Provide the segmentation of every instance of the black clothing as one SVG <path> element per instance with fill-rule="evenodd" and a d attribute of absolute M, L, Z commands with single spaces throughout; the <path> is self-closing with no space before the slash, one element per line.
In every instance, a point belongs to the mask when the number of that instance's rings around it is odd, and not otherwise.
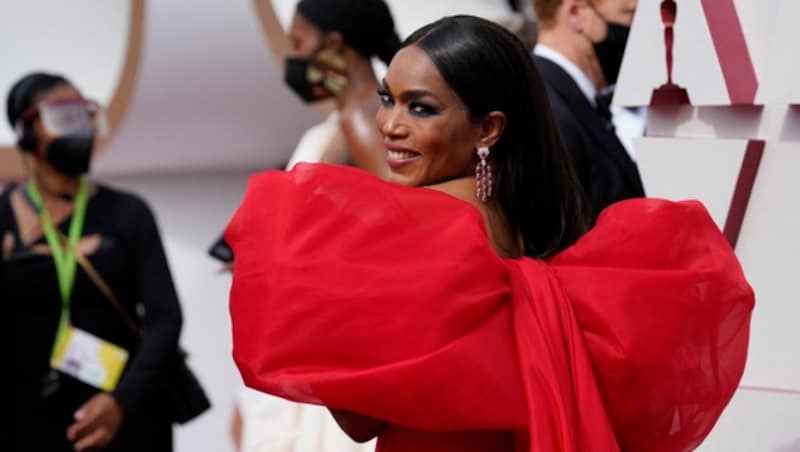
<path fill-rule="evenodd" d="M 171 423 L 164 411 L 163 373 L 175 352 L 181 326 L 181 312 L 154 217 L 146 204 L 137 197 L 100 186 L 88 202 L 83 237 L 98 235 L 101 239 L 99 248 L 87 257 L 111 287 L 128 313 L 139 322 L 144 334 L 140 341 L 130 329 L 117 311 L 81 268 L 77 268 L 71 304 L 71 322 L 76 327 L 127 349 L 131 354 L 124 373 L 112 394 L 125 412 L 123 423 L 114 441 L 105 451 L 170 451 L 172 447 Z M 73 421 L 73 412 L 99 390 L 63 374 L 58 374 L 58 390 L 47 399 L 42 398 L 43 381 L 49 372 L 49 361 L 60 314 L 61 300 L 52 256 L 37 253 L 22 244 L 10 200 L 12 188 L 0 197 L 0 242 L 10 234 L 14 239 L 13 252 L 0 261 L 0 300 L 3 312 L 2 338 L 5 350 L 10 356 L 2 372 L 2 389 L 10 415 L 9 431 L 2 434 L 2 450 L 73 451 L 66 438 L 66 430 Z M 57 227 L 66 235 L 72 218 L 67 218 Z M 35 243 L 47 245 L 43 236 Z"/>
<path fill-rule="evenodd" d="M 606 206 L 625 199 L 645 196 L 643 187 L 636 163 L 630 157 L 607 120 L 590 103 L 570 75 L 555 63 L 545 58 L 534 55 L 534 60 L 547 85 L 548 94 L 556 122 L 566 146 L 573 157 L 576 170 L 592 207 L 593 220 Z"/>

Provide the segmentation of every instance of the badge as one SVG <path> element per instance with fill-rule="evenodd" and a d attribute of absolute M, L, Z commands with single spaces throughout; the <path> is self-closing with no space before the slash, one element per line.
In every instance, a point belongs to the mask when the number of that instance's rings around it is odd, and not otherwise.
<path fill-rule="evenodd" d="M 128 351 L 118 346 L 70 325 L 64 331 L 56 345 L 51 360 L 51 367 L 90 385 L 105 391 L 114 390 L 129 357 Z"/>

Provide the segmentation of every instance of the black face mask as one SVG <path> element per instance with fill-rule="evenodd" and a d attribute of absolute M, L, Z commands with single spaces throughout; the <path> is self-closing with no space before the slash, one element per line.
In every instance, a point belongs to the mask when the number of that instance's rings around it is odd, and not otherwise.
<path fill-rule="evenodd" d="M 65 175 L 76 176 L 86 173 L 89 171 L 95 136 L 93 129 L 88 128 L 76 131 L 64 136 L 53 139 L 48 146 L 46 152 L 46 158 L 49 164 L 57 171 Z"/>
<path fill-rule="evenodd" d="M 309 59 L 303 58 L 286 58 L 286 64 L 285 81 L 302 100 L 308 103 L 329 99 L 341 92 L 347 84 L 346 65 L 344 58 L 339 52 L 322 49 L 314 53 L 313 57 Z"/>
<path fill-rule="evenodd" d="M 607 23 L 607 34 L 606 39 L 593 45 L 594 49 L 606 81 L 610 85 L 615 85 L 617 82 L 629 34 L 630 28 L 626 26 L 613 23 Z"/>
<path fill-rule="evenodd" d="M 309 103 L 325 99 L 333 95 L 321 96 L 322 91 L 313 89 L 316 87 L 308 79 L 308 70 L 311 63 L 308 59 L 296 58 L 286 58 L 286 67 L 284 80 L 292 89 L 304 102 Z"/>

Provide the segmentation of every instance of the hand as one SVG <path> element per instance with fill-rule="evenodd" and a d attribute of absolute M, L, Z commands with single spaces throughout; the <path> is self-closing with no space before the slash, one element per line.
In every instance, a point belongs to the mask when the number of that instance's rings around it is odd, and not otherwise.
<path fill-rule="evenodd" d="M 108 445 L 116 434 L 122 422 L 124 412 L 116 401 L 109 393 L 99 393 L 91 398 L 74 413 L 75 422 L 67 429 L 67 438 L 74 443 L 75 451 L 87 451 L 100 449 Z"/>
<path fill-rule="evenodd" d="M 376 437 L 385 430 L 388 424 L 384 421 L 360 414 L 328 408 L 339 426 L 350 438 L 359 443 L 366 442 Z"/>
<path fill-rule="evenodd" d="M 239 406 L 235 404 L 234 409 L 233 415 L 231 420 L 230 429 L 231 436 L 234 443 L 235 449 L 237 451 L 241 450 L 243 422 Z"/>
<path fill-rule="evenodd" d="M 223 266 L 217 270 L 217 274 L 233 273 L 233 262 L 229 262 L 224 264 L 223 265 Z"/>

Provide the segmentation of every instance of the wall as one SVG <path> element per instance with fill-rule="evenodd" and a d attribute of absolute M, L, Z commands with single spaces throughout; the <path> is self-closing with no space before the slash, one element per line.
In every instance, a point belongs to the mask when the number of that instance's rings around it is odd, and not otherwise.
<path fill-rule="evenodd" d="M 800 187 L 797 175 L 800 170 L 800 121 L 797 77 L 800 69 L 795 50 L 800 20 L 800 4 L 795 0 L 780 0 L 768 3 L 745 0 L 677 1 L 678 9 L 674 49 L 674 81 L 687 90 L 691 105 L 651 105 L 651 92 L 666 81 L 664 30 L 659 9 L 662 0 L 640 0 L 614 103 L 631 106 L 650 105 L 646 138 L 635 140 L 638 161 L 648 195 L 673 199 L 698 198 L 705 203 L 720 227 L 731 233 L 733 224 L 741 224 L 735 250 L 756 293 L 756 307 L 753 313 L 748 361 L 741 387 L 700 451 L 800 451 L 800 362 L 796 350 L 800 335 L 795 323 L 800 313 L 796 257 L 800 252 L 800 204 L 795 200 Z"/>
<path fill-rule="evenodd" d="M 79 81 L 86 95 L 106 105 L 111 101 L 125 60 L 131 8 L 130 0 L 111 0 L 100 2 L 92 0 L 78 0 L 67 2 L 54 2 L 50 0 L 4 0 L 0 9 L 3 27 L 2 35 L 4 39 L 0 39 L 0 53 L 3 57 L 3 63 L 0 67 L 0 88 L 5 102 L 5 95 L 12 83 L 31 70 L 49 70 L 67 74 Z M 12 129 L 5 126 L 5 110 L 2 111 L 4 127 L 0 127 L 0 145 L 10 145 L 15 141 Z"/>

